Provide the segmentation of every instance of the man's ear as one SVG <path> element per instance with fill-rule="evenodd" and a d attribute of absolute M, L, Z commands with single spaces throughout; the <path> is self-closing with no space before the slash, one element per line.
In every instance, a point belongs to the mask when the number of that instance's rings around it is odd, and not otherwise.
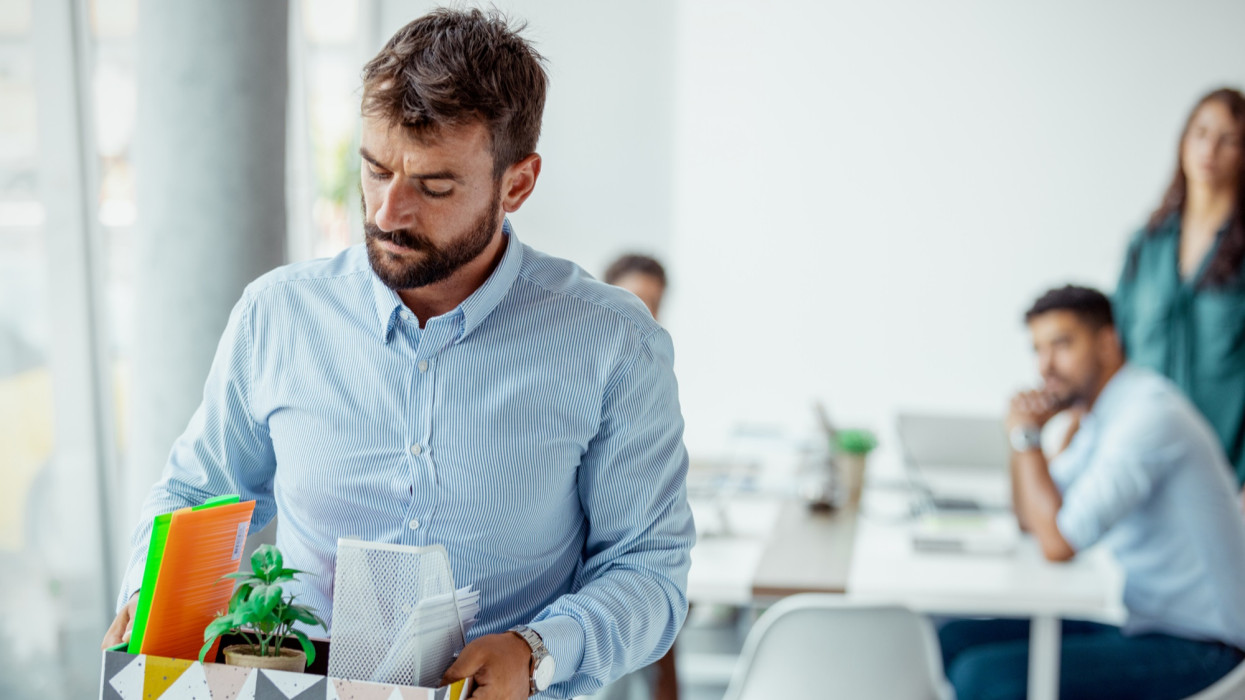
<path fill-rule="evenodd" d="M 542 160 L 539 154 L 532 153 L 520 161 L 508 167 L 502 177 L 502 186 L 501 193 L 503 210 L 507 213 L 512 213 L 518 210 L 531 194 L 541 171 Z"/>
<path fill-rule="evenodd" d="M 1118 330 L 1111 324 L 1099 329 L 1097 336 L 1099 355 L 1103 360 L 1112 360 L 1116 359 L 1123 360 L 1123 349 Z"/>

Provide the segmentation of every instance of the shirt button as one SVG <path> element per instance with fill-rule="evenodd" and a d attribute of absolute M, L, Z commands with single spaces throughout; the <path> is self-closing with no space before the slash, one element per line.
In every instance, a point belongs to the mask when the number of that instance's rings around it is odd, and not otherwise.
<path fill-rule="evenodd" d="M 419 456 L 422 452 L 422 448 L 420 444 L 414 444 L 409 448 L 411 454 L 415 456 Z"/>
<path fill-rule="evenodd" d="M 421 360 L 418 364 L 418 368 L 421 373 L 426 372 L 429 367 L 429 364 L 427 360 Z"/>
<path fill-rule="evenodd" d="M 420 523 L 418 519 L 412 519 L 408 524 L 409 529 L 416 530 L 420 527 Z"/>

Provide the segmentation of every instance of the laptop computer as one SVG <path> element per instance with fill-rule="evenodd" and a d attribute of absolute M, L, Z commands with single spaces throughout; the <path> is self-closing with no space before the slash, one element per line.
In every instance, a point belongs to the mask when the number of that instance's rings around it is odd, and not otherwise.
<path fill-rule="evenodd" d="M 998 417 L 990 417 L 904 412 L 899 414 L 897 424 L 905 468 L 910 479 L 922 496 L 921 510 L 956 511 L 1006 510 L 1010 508 L 1010 493 L 1008 475 L 1009 450 L 1003 420 Z"/>

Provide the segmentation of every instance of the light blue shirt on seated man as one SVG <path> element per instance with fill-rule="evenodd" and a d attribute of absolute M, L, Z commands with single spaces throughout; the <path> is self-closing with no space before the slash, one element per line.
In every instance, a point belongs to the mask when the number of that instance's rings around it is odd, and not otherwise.
<path fill-rule="evenodd" d="M 1126 634 L 1157 632 L 1203 641 L 1218 641 L 1245 649 L 1245 521 L 1238 505 L 1226 458 L 1212 428 L 1172 383 L 1146 369 L 1125 365 L 1112 377 L 1084 419 L 1068 448 L 1051 462 L 1051 474 L 1064 499 L 1056 520 L 1060 533 L 1077 552 L 1101 541 L 1115 555 L 1125 575 L 1124 602 L 1129 617 L 1123 629 Z"/>
<path fill-rule="evenodd" d="M 408 545 L 445 544 L 458 586 L 472 582 L 481 592 L 481 616 L 469 639 L 529 622 L 550 649 L 557 669 L 550 695 L 580 695 L 660 657 L 670 646 L 686 614 L 686 580 L 695 533 L 685 491 L 686 459 L 670 338 L 632 294 L 595 281 L 573 263 L 543 255 L 520 243 L 505 222 L 506 253 L 488 280 L 453 311 L 427 321 L 425 328 L 373 272 L 363 245 L 332 258 L 282 267 L 249 284 L 230 317 L 207 381 L 203 402 L 173 449 L 163 475 L 146 499 L 120 603 L 139 588 L 152 516 L 231 492 L 256 501 L 253 532 L 280 514 L 277 541 L 288 565 L 310 571 L 294 592 L 329 619 L 337 542 L 341 536 Z"/>

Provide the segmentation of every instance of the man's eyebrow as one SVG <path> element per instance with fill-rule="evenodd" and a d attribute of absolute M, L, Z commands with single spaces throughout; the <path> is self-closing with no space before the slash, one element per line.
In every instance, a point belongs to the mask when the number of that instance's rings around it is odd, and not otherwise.
<path fill-rule="evenodd" d="M 459 178 L 453 171 L 447 170 L 442 170 L 429 173 L 414 174 L 407 177 L 410 179 L 417 180 L 447 180 L 458 182 Z M 388 170 L 388 168 L 382 164 L 363 147 L 360 147 L 359 152 L 361 157 L 365 160 L 378 168 Z"/>
<path fill-rule="evenodd" d="M 360 156 L 365 160 L 373 165 L 378 167 L 383 168 L 385 167 L 377 161 L 377 159 L 369 153 L 365 147 L 360 147 L 359 152 Z"/>

